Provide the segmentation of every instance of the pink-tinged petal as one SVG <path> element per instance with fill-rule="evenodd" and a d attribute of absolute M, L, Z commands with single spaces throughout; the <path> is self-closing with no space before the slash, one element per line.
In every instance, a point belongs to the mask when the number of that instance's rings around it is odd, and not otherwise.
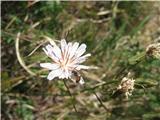
<path fill-rule="evenodd" d="M 58 64 L 46 63 L 40 63 L 40 66 L 44 68 L 46 68 L 50 70 L 58 69 L 60 66 Z"/>
<path fill-rule="evenodd" d="M 74 60 L 71 64 L 75 64 L 82 63 L 87 59 L 87 57 L 91 56 L 91 54 L 87 54 L 85 55 L 80 57 Z"/>
<path fill-rule="evenodd" d="M 53 54 L 54 56 L 53 50 L 53 46 L 52 46 L 49 44 L 45 47 L 48 52 L 48 55 L 52 55 Z"/>
<path fill-rule="evenodd" d="M 78 48 L 79 44 L 80 43 L 75 42 L 72 47 L 70 53 L 70 58 L 72 58 L 75 54 Z"/>
<path fill-rule="evenodd" d="M 61 42 L 61 49 L 64 54 L 65 48 L 65 46 L 67 46 L 66 40 L 64 39 L 62 39 Z"/>
<path fill-rule="evenodd" d="M 54 78 L 59 76 L 60 74 L 61 76 L 62 71 L 63 73 L 62 69 L 59 68 L 59 69 L 54 70 L 49 73 L 47 77 L 48 80 L 53 80 Z"/>
<path fill-rule="evenodd" d="M 81 58 L 86 58 L 91 56 L 91 54 L 89 53 L 80 57 Z"/>
<path fill-rule="evenodd" d="M 53 51 L 53 47 L 50 45 L 48 45 L 44 48 L 43 49 L 44 51 L 47 55 L 48 56 L 54 60 L 52 61 L 58 62 L 59 58 L 57 57 L 56 56 Z"/>
<path fill-rule="evenodd" d="M 68 56 L 66 56 L 68 60 L 70 57 L 70 56 L 72 49 L 72 43 L 68 43 Z"/>
<path fill-rule="evenodd" d="M 86 69 L 90 69 L 90 67 L 89 66 L 81 65 L 75 65 L 75 67 L 77 70 Z"/>
<path fill-rule="evenodd" d="M 72 45 L 70 41 L 68 44 L 68 45 L 65 46 L 64 57 L 64 61 L 68 61 L 67 60 L 69 56 L 69 52 L 71 44 Z"/>
<path fill-rule="evenodd" d="M 62 58 L 62 56 L 60 48 L 58 46 L 54 46 L 53 50 L 56 56 L 60 59 Z"/>
<path fill-rule="evenodd" d="M 59 60 L 61 57 L 61 51 L 59 47 L 55 45 L 56 46 L 47 45 L 46 48 L 51 55 L 57 57 Z"/>
<path fill-rule="evenodd" d="M 76 53 L 76 57 L 80 57 L 83 53 L 84 55 L 84 53 L 86 50 L 86 45 L 85 44 L 81 44 L 79 48 L 77 49 Z"/>
<path fill-rule="evenodd" d="M 68 53 L 68 44 L 66 44 L 63 49 L 63 56 L 64 60 L 65 60 Z"/>

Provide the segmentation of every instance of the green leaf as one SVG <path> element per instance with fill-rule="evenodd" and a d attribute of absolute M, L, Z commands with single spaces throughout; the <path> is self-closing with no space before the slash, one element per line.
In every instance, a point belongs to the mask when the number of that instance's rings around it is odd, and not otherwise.
<path fill-rule="evenodd" d="M 129 63 L 130 65 L 134 65 L 138 63 L 143 60 L 144 60 L 145 56 L 146 53 L 144 52 L 142 52 L 134 56 L 129 59 Z"/>

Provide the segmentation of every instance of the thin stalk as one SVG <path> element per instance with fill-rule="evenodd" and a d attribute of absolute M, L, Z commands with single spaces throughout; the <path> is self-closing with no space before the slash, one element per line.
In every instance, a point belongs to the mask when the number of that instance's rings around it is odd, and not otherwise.
<path fill-rule="evenodd" d="M 96 93 L 97 92 L 92 93 L 95 95 L 100 104 L 105 110 L 107 113 L 108 111 L 108 110 L 106 106 L 105 106 L 100 98 Z"/>
<path fill-rule="evenodd" d="M 70 96 L 73 102 L 74 98 L 74 97 L 71 92 L 64 78 L 63 80 L 64 84 L 67 89 Z M 76 113 L 78 113 L 75 103 L 73 103 L 73 107 Z"/>

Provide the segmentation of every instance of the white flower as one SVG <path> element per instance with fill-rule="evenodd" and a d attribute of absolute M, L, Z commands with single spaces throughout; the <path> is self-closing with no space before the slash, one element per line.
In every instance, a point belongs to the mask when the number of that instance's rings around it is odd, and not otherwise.
<path fill-rule="evenodd" d="M 85 53 L 86 49 L 86 45 L 84 44 L 79 45 L 79 43 L 78 42 L 72 43 L 70 42 L 67 44 L 65 39 L 62 39 L 60 43 L 60 47 L 59 47 L 55 44 L 49 44 L 44 48 L 43 49 L 46 54 L 52 59 L 52 63 L 41 63 L 40 66 L 48 69 L 52 71 L 48 74 L 48 75 L 47 79 L 50 80 L 54 79 L 55 77 L 59 77 L 61 79 L 65 79 L 63 78 L 69 79 L 67 78 L 73 79 L 71 78 L 73 75 L 73 71 L 78 71 L 82 69 L 87 69 L 91 68 L 89 66 L 81 65 L 79 65 L 87 59 L 91 54 L 82 55 Z M 82 78 L 81 79 L 79 83 L 83 83 Z"/>

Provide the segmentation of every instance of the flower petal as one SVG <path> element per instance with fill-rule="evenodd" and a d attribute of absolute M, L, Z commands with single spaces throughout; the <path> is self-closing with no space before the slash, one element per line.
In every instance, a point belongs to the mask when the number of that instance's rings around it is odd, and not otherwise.
<path fill-rule="evenodd" d="M 51 80 L 60 75 L 61 75 L 62 71 L 63 70 L 59 68 L 59 69 L 54 70 L 49 73 L 47 77 L 48 80 Z"/>
<path fill-rule="evenodd" d="M 69 57 L 72 50 L 72 43 L 70 41 L 68 44 L 68 55 Z"/>
<path fill-rule="evenodd" d="M 59 78 L 64 79 L 64 78 L 68 79 L 71 75 L 70 71 L 67 69 L 65 70 L 63 70 L 63 71 L 59 77 Z"/>
<path fill-rule="evenodd" d="M 80 57 L 83 53 L 84 55 L 84 53 L 86 50 L 86 45 L 85 44 L 81 44 L 79 48 L 77 49 L 76 53 L 76 57 Z"/>
<path fill-rule="evenodd" d="M 45 52 L 48 57 L 49 55 L 48 51 L 44 48 L 42 48 L 44 52 Z"/>
<path fill-rule="evenodd" d="M 70 51 L 70 58 L 72 58 L 75 54 L 78 48 L 79 44 L 78 42 L 75 42 L 72 47 Z"/>
<path fill-rule="evenodd" d="M 68 70 L 66 70 L 65 73 L 65 78 L 67 78 L 67 79 L 71 76 L 71 72 Z"/>
<path fill-rule="evenodd" d="M 56 56 L 60 59 L 62 58 L 61 51 L 59 47 L 58 46 L 54 46 L 53 50 Z"/>
<path fill-rule="evenodd" d="M 63 59 L 65 60 L 68 54 L 68 44 L 66 44 L 63 49 L 64 49 L 63 52 Z"/>
<path fill-rule="evenodd" d="M 47 55 L 48 56 L 54 60 L 52 61 L 58 62 L 59 58 L 57 57 L 53 51 L 53 47 L 50 45 L 48 45 L 44 48 L 43 49 L 44 51 Z"/>
<path fill-rule="evenodd" d="M 74 60 L 71 64 L 78 64 L 84 62 L 87 58 L 87 57 L 91 56 L 91 54 L 87 54 L 85 55 L 80 57 Z"/>
<path fill-rule="evenodd" d="M 65 77 L 65 71 L 63 70 L 61 74 L 59 76 L 60 79 L 64 79 Z"/>
<path fill-rule="evenodd" d="M 46 68 L 50 70 L 58 69 L 60 66 L 58 64 L 46 63 L 40 63 L 40 66 L 44 68 Z"/>
<path fill-rule="evenodd" d="M 80 57 L 81 58 L 86 58 L 92 55 L 89 53 Z"/>
<path fill-rule="evenodd" d="M 89 66 L 81 65 L 76 65 L 76 67 L 74 67 L 78 70 L 85 69 L 90 69 L 90 67 Z"/>
<path fill-rule="evenodd" d="M 66 40 L 64 39 L 62 39 L 61 42 L 61 49 L 64 55 L 65 46 L 67 46 Z"/>
<path fill-rule="evenodd" d="M 56 45 L 52 47 L 51 45 L 47 45 L 46 48 L 51 55 L 53 56 L 53 55 L 59 58 L 60 60 L 61 56 L 61 52 L 60 48 Z"/>

